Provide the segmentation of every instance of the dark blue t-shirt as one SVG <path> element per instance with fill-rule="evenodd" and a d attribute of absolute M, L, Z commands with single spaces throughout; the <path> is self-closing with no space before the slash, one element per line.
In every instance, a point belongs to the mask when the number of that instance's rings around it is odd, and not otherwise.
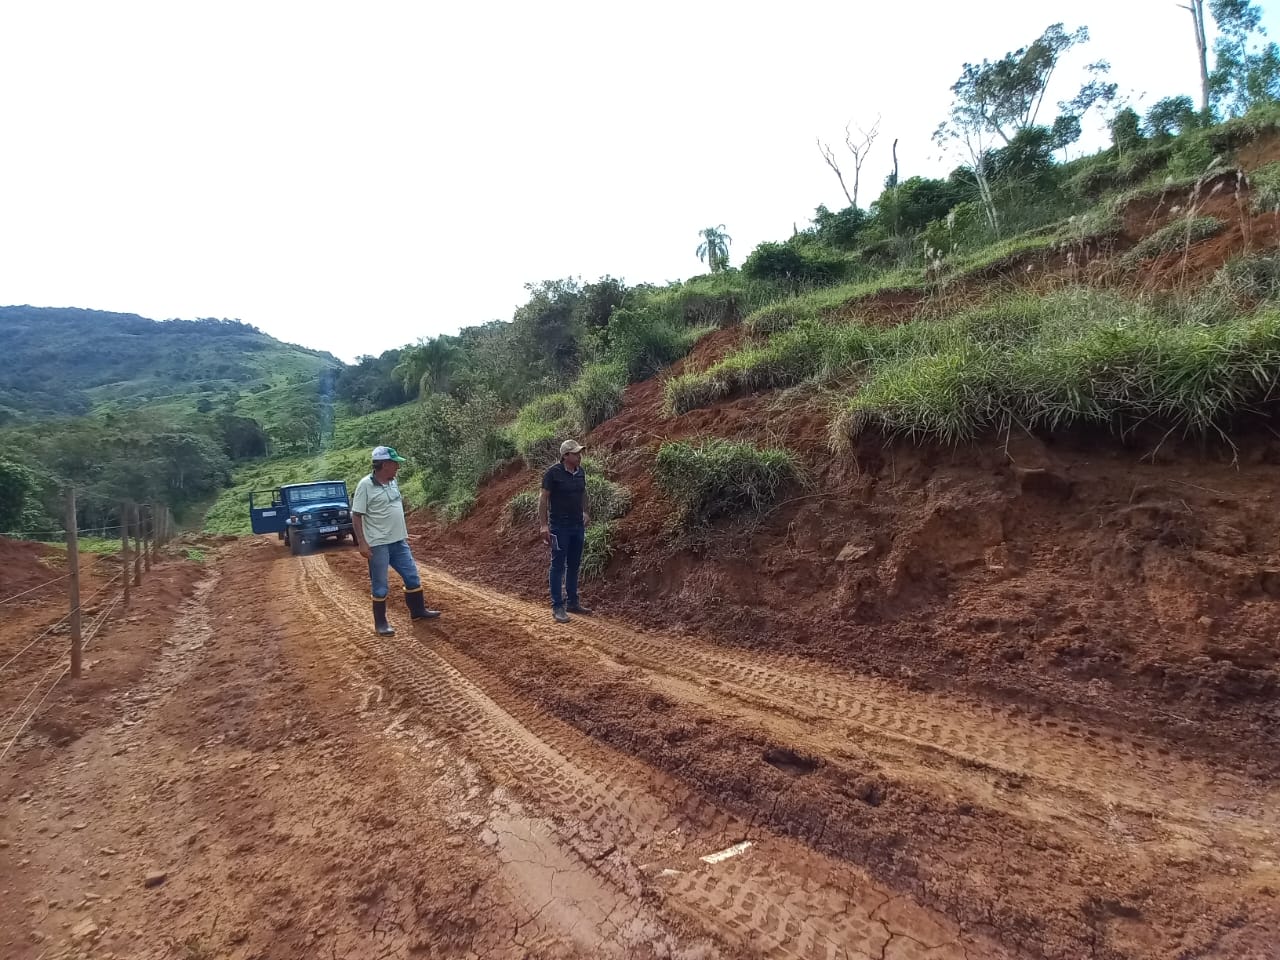
<path fill-rule="evenodd" d="M 562 464 L 556 464 L 545 472 L 541 488 L 549 492 L 549 524 L 553 527 L 583 527 L 583 510 L 586 488 L 585 470 L 580 467 L 575 473 L 568 472 Z"/>

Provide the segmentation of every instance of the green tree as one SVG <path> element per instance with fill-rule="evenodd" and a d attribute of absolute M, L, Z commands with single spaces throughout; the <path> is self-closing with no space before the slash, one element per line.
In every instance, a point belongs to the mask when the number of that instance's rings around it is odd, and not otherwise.
<path fill-rule="evenodd" d="M 223 414 L 216 419 L 224 452 L 233 460 L 241 460 L 265 456 L 267 452 L 268 436 L 260 423 L 255 419 L 228 414 Z"/>
<path fill-rule="evenodd" d="M 949 117 L 935 131 L 934 140 L 941 146 L 959 148 L 968 163 L 990 228 L 997 237 L 1001 232 L 1000 214 L 991 182 L 994 171 L 989 166 L 994 137 L 998 137 L 1009 148 L 1020 134 L 1040 125 L 1040 117 L 1050 81 L 1063 54 L 1089 40 L 1088 28 L 1082 27 L 1070 33 L 1059 23 L 1050 26 L 1036 41 L 993 62 L 984 60 L 981 64 L 965 63 L 960 77 L 952 87 L 954 98 Z M 1110 67 L 1105 61 L 1097 61 L 1086 68 L 1089 77 L 1072 99 L 1058 103 L 1060 114 L 1080 118 L 1092 107 L 1115 100 L 1117 86 L 1102 79 Z M 1054 122 L 1055 139 L 1060 143 L 1077 129 L 1075 124 Z"/>
<path fill-rule="evenodd" d="M 705 228 L 698 233 L 703 239 L 695 251 L 700 260 L 708 263 L 709 268 L 712 273 L 718 273 L 729 268 L 729 256 L 728 247 L 733 239 L 725 233 L 725 223 L 717 226 Z"/>
<path fill-rule="evenodd" d="M 480 392 L 492 393 L 508 406 L 515 406 L 524 400 L 528 382 L 521 372 L 524 368 L 518 360 L 514 324 L 505 321 L 494 320 L 484 324 L 463 329 L 458 336 L 464 358 L 456 379 L 454 394 L 462 401 Z"/>
<path fill-rule="evenodd" d="M 1239 116 L 1258 102 L 1280 99 L 1280 49 L 1275 42 L 1264 42 L 1266 31 L 1261 24 L 1262 10 L 1258 5 L 1245 0 L 1211 0 L 1210 8 L 1220 33 L 1214 43 L 1215 63 L 1208 85 L 1213 105 L 1222 116 Z"/>
<path fill-rule="evenodd" d="M 517 309 L 513 317 L 517 370 L 507 374 L 523 375 L 527 384 L 541 383 L 553 389 L 559 389 L 576 375 L 582 362 L 584 332 L 579 311 L 582 289 L 581 282 L 573 277 L 525 285 L 530 294 L 529 301 Z"/>
<path fill-rule="evenodd" d="M 1199 127 L 1201 116 L 1196 110 L 1190 96 L 1164 97 L 1150 108 L 1145 119 L 1146 133 L 1151 138 L 1166 142 L 1176 136 Z"/>
<path fill-rule="evenodd" d="M 980 121 L 1008 145 L 1019 132 L 1037 125 L 1050 81 L 1062 56 L 1071 49 L 1089 41 L 1088 27 L 1081 27 L 1069 34 L 1060 22 L 1047 28 L 1041 37 L 1028 46 L 1009 53 L 995 62 L 985 61 L 979 65 L 965 63 L 960 79 L 951 87 L 956 100 L 970 112 L 973 120 Z M 1059 103 L 1059 110 L 1079 116 L 1096 104 L 1115 97 L 1115 84 L 1107 84 L 1098 78 L 1110 69 L 1106 61 L 1099 61 L 1086 67 L 1092 78 L 1080 88 L 1074 99 Z"/>
<path fill-rule="evenodd" d="M 972 183 L 965 187 L 955 178 L 943 180 L 914 176 L 885 191 L 871 207 L 872 218 L 892 234 L 916 233 L 924 229 L 928 223 L 944 218 L 950 210 L 971 195 Z M 989 151 L 983 158 L 985 163 L 990 157 Z"/>
<path fill-rule="evenodd" d="M 598 331 L 606 328 L 613 312 L 624 304 L 627 293 L 627 288 L 624 282 L 608 275 L 583 288 L 576 310 L 578 321 L 585 330 Z"/>
<path fill-rule="evenodd" d="M 867 213 L 856 207 L 849 206 L 838 212 L 832 212 L 824 205 L 820 205 L 816 208 L 813 220 L 813 235 L 818 242 L 839 250 L 851 250 L 856 248 L 869 219 Z"/>
<path fill-rule="evenodd" d="M 407 396 L 420 396 L 432 393 L 447 393 L 451 390 L 456 372 L 462 360 L 462 353 L 455 337 L 439 336 L 418 343 L 402 352 L 399 362 L 392 372 L 392 376 L 399 379 Z"/>
<path fill-rule="evenodd" d="M 338 372 L 335 384 L 336 397 L 352 404 L 363 413 L 399 405 L 407 400 L 402 381 L 391 373 L 399 363 L 402 351 L 397 349 L 387 351 L 377 357 L 359 356 L 355 365 L 343 368 Z"/>
<path fill-rule="evenodd" d="M 1123 155 L 1141 146 L 1145 139 L 1141 129 L 1141 119 L 1135 110 L 1126 106 L 1115 114 L 1109 124 L 1114 147 L 1119 155 Z"/>
<path fill-rule="evenodd" d="M 7 460 L 0 460 L 0 531 L 18 531 L 31 500 L 38 493 L 35 475 L 25 467 Z"/>

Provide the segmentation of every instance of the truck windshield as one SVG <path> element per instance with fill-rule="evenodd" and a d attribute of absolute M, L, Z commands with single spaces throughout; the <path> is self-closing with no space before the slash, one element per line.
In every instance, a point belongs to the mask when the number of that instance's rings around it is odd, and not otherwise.
<path fill-rule="evenodd" d="M 346 497 L 345 488 L 343 484 L 319 484 L 303 487 L 288 489 L 287 498 L 290 503 L 329 501 L 345 501 Z"/>

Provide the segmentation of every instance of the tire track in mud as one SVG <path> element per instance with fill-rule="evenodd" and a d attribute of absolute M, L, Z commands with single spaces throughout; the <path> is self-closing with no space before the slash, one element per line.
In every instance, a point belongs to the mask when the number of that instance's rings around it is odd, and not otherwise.
<path fill-rule="evenodd" d="M 569 725 L 512 695 L 489 671 L 453 647 L 423 646 L 408 629 L 392 639 L 373 634 L 364 598 L 333 573 L 322 555 L 296 561 L 298 589 L 325 638 L 354 652 L 428 718 L 425 722 L 457 734 L 449 744 L 508 786 L 555 825 L 555 837 L 542 836 L 532 821 L 506 825 L 508 858 L 528 863 L 539 857 L 571 857 L 608 889 L 587 895 L 611 899 L 608 942 L 623 942 L 617 931 L 653 923 L 640 907 L 651 902 L 681 918 L 684 926 L 710 933 L 731 947 L 760 957 L 816 960 L 962 958 L 975 943 L 939 914 L 878 887 L 853 868 L 747 825 L 683 785 L 636 760 L 610 751 Z M 745 853 L 712 864 L 700 858 L 748 837 L 754 845 Z M 976 955 L 996 958 L 1008 954 L 985 941 Z"/>
<path fill-rule="evenodd" d="M 424 584 L 443 603 L 477 608 L 543 644 L 556 643 L 571 657 L 581 657 L 584 645 L 605 661 L 646 670 L 657 687 L 688 699 L 729 702 L 740 715 L 744 706 L 773 729 L 789 730 L 803 744 L 829 750 L 842 733 L 849 745 L 869 752 L 903 778 L 937 782 L 939 760 L 947 766 L 947 779 L 994 803 L 988 774 L 994 771 L 1037 786 L 1042 794 L 1041 815 L 1059 824 L 1068 817 L 1084 830 L 1096 832 L 1097 822 L 1116 824 L 1122 812 L 1132 815 L 1123 828 L 1145 833 L 1156 823 L 1172 834 L 1206 845 L 1225 841 L 1241 846 L 1261 843 L 1275 850 L 1280 821 L 1280 792 L 1200 762 L 1180 759 L 1130 736 L 1090 729 L 1087 725 L 1053 720 L 1038 723 L 959 700 L 901 690 L 876 679 L 836 674 L 796 658 L 743 651 L 721 652 L 693 639 L 674 640 L 629 629 L 603 619 L 578 617 L 568 629 L 550 627 L 545 607 L 498 593 L 430 568 L 423 570 Z M 1025 784 L 1016 806 L 1023 816 L 1029 814 Z"/>

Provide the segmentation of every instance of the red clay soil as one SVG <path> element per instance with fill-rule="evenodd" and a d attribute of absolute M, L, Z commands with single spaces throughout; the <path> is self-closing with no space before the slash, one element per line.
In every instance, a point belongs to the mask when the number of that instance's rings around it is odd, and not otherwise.
<path fill-rule="evenodd" d="M 65 573 L 65 555 L 42 544 L 0 537 L 0 600 L 31 589 Z"/>
<path fill-rule="evenodd" d="M 743 647 L 784 650 L 923 685 L 980 691 L 1032 709 L 1102 717 L 1211 749 L 1226 749 L 1268 768 L 1280 761 L 1280 528 L 1272 498 L 1280 442 L 1264 423 L 1246 430 L 1235 452 L 1154 435 L 1119 442 L 1110 435 L 1019 437 L 947 450 L 866 436 L 851 459 L 836 459 L 827 448 L 829 414 L 819 398 L 799 390 L 742 397 L 669 420 L 662 414 L 663 377 L 629 386 L 622 411 L 587 437 L 588 445 L 632 495 L 634 508 L 615 525 L 613 558 L 603 578 L 589 586 L 593 599 L 641 624 L 688 630 Z M 653 483 L 652 461 L 663 440 L 717 435 L 785 445 L 802 458 L 812 480 L 751 529 L 723 525 L 693 541 L 672 535 L 670 507 Z M 509 527 L 504 506 L 515 493 L 537 486 L 538 473 L 516 463 L 483 485 L 471 515 L 449 528 L 422 517 L 415 522 L 449 567 L 535 598 L 544 594 L 546 555 L 533 526 Z M 1236 252 L 1273 247 L 1280 238 L 1280 215 L 1250 213 L 1248 186 L 1230 173 L 1204 183 L 1198 197 L 1172 193 L 1130 206 L 1117 248 L 1128 247 L 1198 203 L 1198 212 L 1228 220 L 1229 230 L 1180 254 L 1144 264 L 1143 286 L 1173 287 L 1202 282 Z M 746 334 L 731 327 L 710 335 L 672 373 L 703 368 L 734 349 Z M 921 308 L 920 300 L 894 294 L 875 301 L 877 320 L 904 319 Z M 1022 281 L 1040 287 L 1049 274 L 1041 272 Z"/>
<path fill-rule="evenodd" d="M 1251 251 L 1275 249 L 1280 245 L 1280 213 L 1268 212 L 1248 217 L 1227 219 L 1228 227 L 1219 234 L 1195 244 L 1184 250 L 1173 251 L 1144 264 L 1141 270 L 1140 284 L 1143 289 L 1171 289 L 1182 288 L 1206 281 L 1230 258 Z"/>
<path fill-rule="evenodd" d="M 615 531 L 616 552 L 604 578 L 587 586 L 596 602 L 641 624 L 700 632 L 728 644 L 792 652 L 919 684 L 981 691 L 1037 709 L 1115 718 L 1169 735 L 1228 742 L 1270 766 L 1280 757 L 1273 743 L 1280 728 L 1280 564 L 1275 557 L 1280 535 L 1272 494 L 1280 444 L 1273 439 L 1248 441 L 1238 465 L 1209 452 L 1164 445 L 1154 460 L 1098 437 L 945 450 L 866 440 L 855 462 L 836 462 L 825 450 L 821 412 L 802 405 L 770 413 L 761 397 L 748 398 L 666 422 L 658 418 L 649 396 L 647 419 L 635 401 L 656 391 L 647 383 L 634 389 L 623 415 L 599 428 L 587 441 L 632 493 L 635 505 Z M 700 545 L 673 543 L 667 504 L 651 480 L 652 457 L 661 438 L 713 433 L 762 440 L 778 437 L 807 459 L 814 483 L 772 512 L 755 530 L 719 529 Z M 533 527 L 510 528 L 503 507 L 513 494 L 537 484 L 536 472 L 512 467 L 484 487 L 470 516 L 452 528 L 416 523 L 441 559 L 458 572 L 536 597 L 543 594 L 546 556 Z"/>
<path fill-rule="evenodd" d="M 1280 161 L 1280 136 L 1272 135 L 1256 139 L 1240 148 L 1236 154 L 1236 163 L 1247 172 L 1251 172 L 1267 164 Z"/>
<path fill-rule="evenodd" d="M 1275 250 L 1280 243 L 1280 214 L 1273 211 L 1256 214 L 1252 209 L 1252 189 L 1247 178 L 1233 170 L 1209 177 L 1193 188 L 1179 187 L 1131 202 L 1123 211 L 1121 229 L 1114 237 L 1090 240 L 1026 254 L 1016 254 L 943 285 L 942 292 L 950 309 L 993 296 L 1000 284 L 1043 289 L 1066 283 L 1086 283 L 1099 286 L 1119 286 L 1147 291 L 1186 289 L 1205 282 L 1228 260 L 1243 253 Z M 1228 225 L 1217 235 L 1149 260 L 1136 267 L 1119 264 L 1115 257 L 1131 249 L 1143 239 L 1181 218 L 1215 216 Z M 936 304 L 937 298 L 892 291 L 844 307 L 837 315 L 879 321 L 908 319 L 921 309 Z"/>
<path fill-rule="evenodd" d="M 175 550 L 146 575 L 129 611 L 114 614 L 86 659 L 84 679 L 61 682 L 5 762 L 0 809 L 0 955 L 9 960 L 98 957 L 294 960 L 301 957 L 574 957 L 572 950 L 537 952 L 510 946 L 523 917 L 498 911 L 481 860 L 485 848 L 439 822 L 448 805 L 435 795 L 440 773 L 403 773 L 401 753 L 381 731 L 395 719 L 386 706 L 367 712 L 338 665 L 315 646 L 323 624 L 300 626 L 291 579 L 280 585 L 269 574 L 295 567 L 275 542 L 250 541 L 232 549 L 221 584 L 215 563 L 193 563 Z M 0 618 L 0 655 L 22 639 Z M 33 652 L 46 660 L 64 655 L 52 648 Z M 1 690 L 17 685 L 7 672 Z"/>

